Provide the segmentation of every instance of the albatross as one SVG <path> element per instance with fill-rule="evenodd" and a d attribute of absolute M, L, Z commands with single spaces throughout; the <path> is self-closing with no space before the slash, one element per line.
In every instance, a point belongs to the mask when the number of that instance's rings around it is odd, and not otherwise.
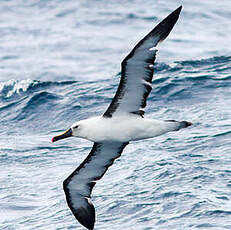
<path fill-rule="evenodd" d="M 86 139 L 95 143 L 87 157 L 63 182 L 63 186 L 68 206 L 77 220 L 85 227 L 90 230 L 94 229 L 95 219 L 95 209 L 91 200 L 91 196 L 92 190 L 97 181 L 103 177 L 107 170 L 113 163 L 116 158 L 120 157 L 123 150 L 130 141 L 135 141 L 155 137 L 173 131 L 177 131 L 193 124 L 187 121 L 163 120 L 148 119 L 144 118 L 144 109 L 146 106 L 146 100 L 152 89 L 153 67 L 157 51 L 156 46 L 167 37 L 177 21 L 182 8 L 182 5 L 163 20 L 134 47 L 121 63 L 121 77 L 119 85 L 115 95 L 106 111 L 103 115 L 75 122 L 69 129 L 62 134 L 52 138 L 52 142 L 73 136 Z"/>

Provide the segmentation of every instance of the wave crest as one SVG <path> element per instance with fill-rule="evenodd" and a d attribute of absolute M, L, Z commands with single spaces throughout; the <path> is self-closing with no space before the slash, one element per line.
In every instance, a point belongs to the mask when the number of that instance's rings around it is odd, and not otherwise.
<path fill-rule="evenodd" d="M 17 95 L 23 95 L 29 92 L 34 91 L 37 89 L 39 89 L 52 86 L 65 85 L 72 84 L 76 82 L 77 81 L 71 81 L 53 82 L 49 81 L 43 82 L 35 80 L 28 79 L 22 80 L 16 80 L 12 79 L 5 82 L 1 82 L 0 85 L 0 97 L 4 99 L 7 99 L 13 97 Z"/>
<path fill-rule="evenodd" d="M 33 87 L 40 83 L 37 81 L 29 79 L 19 81 L 17 80 L 11 79 L 13 80 L 8 80 L 10 81 L 0 83 L 0 96 L 3 98 L 9 98 L 16 94 L 20 94 L 27 91 L 30 87 Z"/>

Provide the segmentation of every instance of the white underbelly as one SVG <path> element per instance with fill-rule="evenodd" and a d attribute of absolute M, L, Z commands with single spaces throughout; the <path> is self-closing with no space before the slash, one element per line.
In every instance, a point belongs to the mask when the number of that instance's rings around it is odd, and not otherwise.
<path fill-rule="evenodd" d="M 119 117 L 113 118 L 98 118 L 97 122 L 91 122 L 88 134 L 86 137 L 86 139 L 96 142 L 112 141 L 119 142 L 126 142 L 138 140 L 145 139 L 153 137 L 160 135 L 169 131 L 166 127 L 165 122 L 161 121 L 146 119 L 142 118 L 138 116 L 134 115 L 134 116 Z"/>

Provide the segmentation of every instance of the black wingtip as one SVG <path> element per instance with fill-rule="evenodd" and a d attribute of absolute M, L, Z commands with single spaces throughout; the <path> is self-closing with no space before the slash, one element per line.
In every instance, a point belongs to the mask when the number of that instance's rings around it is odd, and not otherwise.
<path fill-rule="evenodd" d="M 175 11 L 179 12 L 178 15 L 180 13 L 183 7 L 181 4 Z"/>
<path fill-rule="evenodd" d="M 168 17 L 172 15 L 178 15 L 178 17 L 183 7 L 181 4 L 179 7 L 175 9 L 172 13 L 167 16 Z"/>
<path fill-rule="evenodd" d="M 78 207 L 76 207 L 71 198 L 70 192 L 68 186 L 69 182 L 70 182 L 68 177 L 63 183 L 63 187 L 66 197 L 67 203 L 70 209 L 75 217 L 79 222 L 81 224 L 86 228 L 89 230 L 93 230 L 94 229 L 95 219 L 95 209 L 93 204 L 90 199 L 90 198 L 82 196 L 79 196 L 75 202 L 78 204 L 79 203 Z"/>
<path fill-rule="evenodd" d="M 155 27 L 151 33 L 159 34 L 159 42 L 163 41 L 169 34 L 173 28 L 177 21 L 179 17 L 180 13 L 182 9 L 182 5 L 181 5 L 164 19 Z"/>
<path fill-rule="evenodd" d="M 180 14 L 183 7 L 182 5 L 180 6 L 174 11 L 171 13 L 178 15 L 178 18 Z"/>
<path fill-rule="evenodd" d="M 71 209 L 72 211 L 77 220 L 85 227 L 89 230 L 93 230 L 94 229 L 95 219 L 95 209 L 90 199 L 85 198 L 83 198 L 82 202 L 83 200 L 84 204 L 83 207 L 76 209 L 75 210 L 72 206 Z"/>

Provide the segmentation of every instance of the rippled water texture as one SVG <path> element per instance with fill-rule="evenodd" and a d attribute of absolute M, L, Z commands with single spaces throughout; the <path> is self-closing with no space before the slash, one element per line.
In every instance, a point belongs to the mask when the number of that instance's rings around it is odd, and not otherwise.
<path fill-rule="evenodd" d="M 132 143 L 128 145 L 121 156 L 98 183 L 93 191 L 93 200 L 97 213 L 96 229 L 162 230 L 171 229 L 177 230 L 184 229 L 231 229 L 231 62 L 231 35 L 230 18 L 231 1 L 200 0 L 170 1 L 137 0 L 131 1 L 71 1 L 20 0 L 0 2 L 0 166 L 0 230 L 45 230 L 84 229 L 74 218 L 67 207 L 61 183 L 80 163 L 89 152 L 92 144 L 80 139 L 71 139 L 53 144 L 49 141 L 53 135 L 67 128 L 75 121 L 102 113 L 110 102 L 115 92 L 120 76 L 120 63 L 132 47 L 163 18 L 182 3 L 184 7 L 180 19 L 169 37 L 159 48 L 153 83 L 153 90 L 149 97 L 146 112 L 147 117 L 159 119 L 191 120 L 194 125 L 186 130 L 167 134 L 157 138 Z"/>

